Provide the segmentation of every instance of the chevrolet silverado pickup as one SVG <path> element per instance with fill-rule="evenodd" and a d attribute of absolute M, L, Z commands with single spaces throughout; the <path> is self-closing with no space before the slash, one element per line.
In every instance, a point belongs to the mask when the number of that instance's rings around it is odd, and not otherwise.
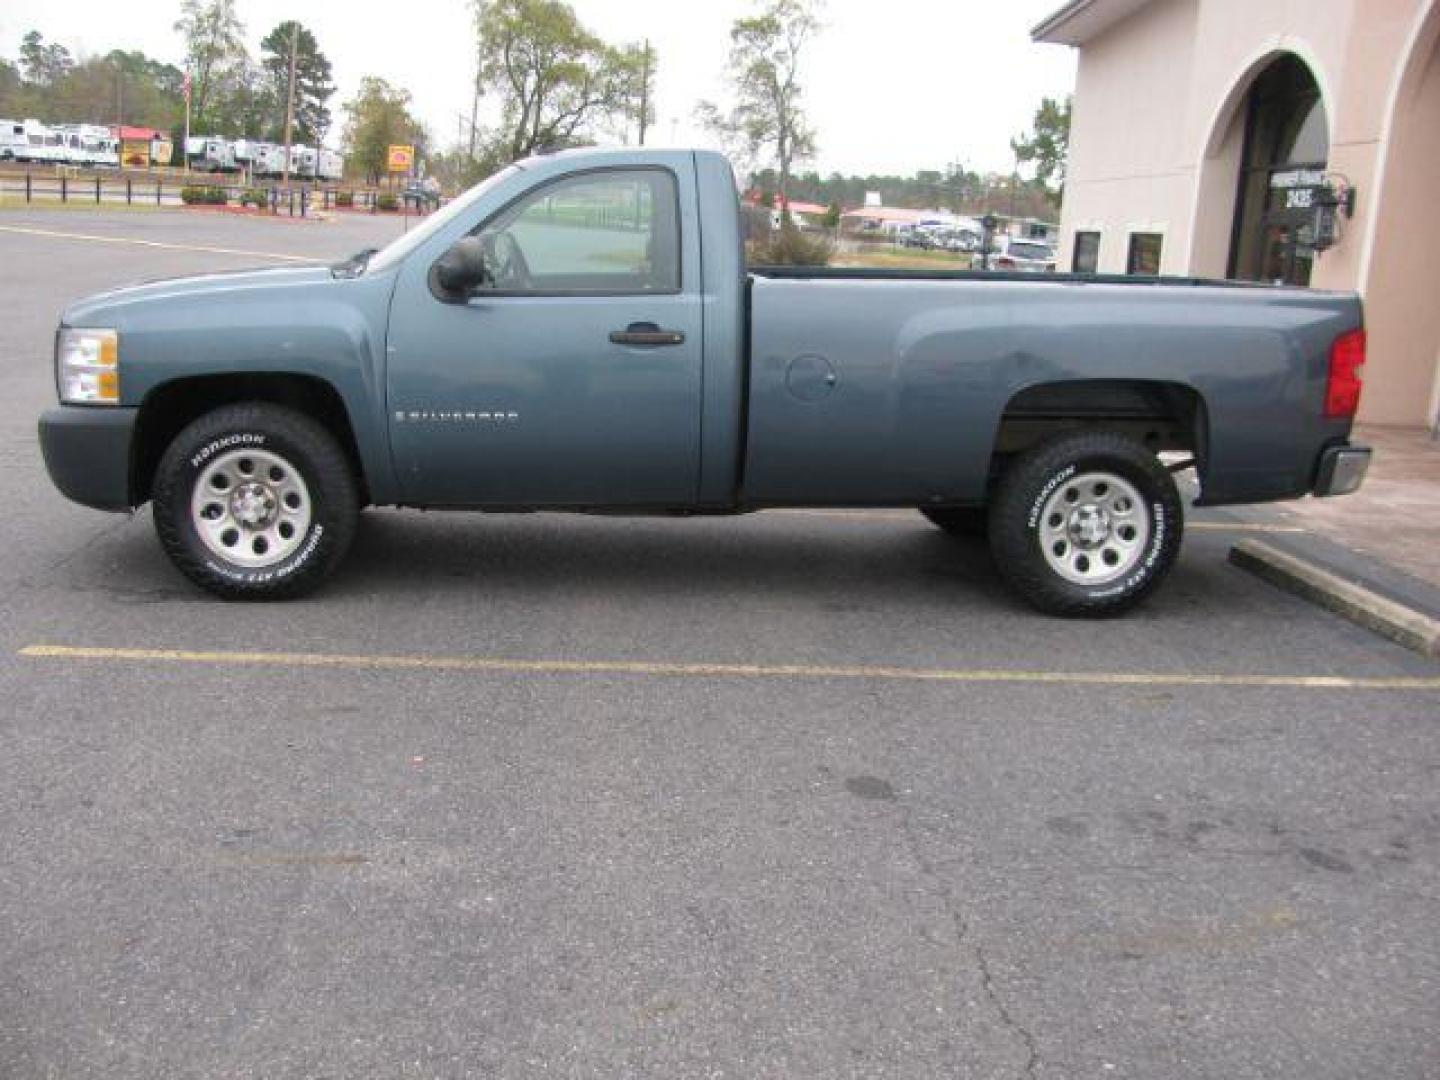
<path fill-rule="evenodd" d="M 733 172 L 718 153 L 640 149 L 566 151 L 505 167 L 386 248 L 335 265 L 221 273 L 115 289 L 71 304 L 56 333 L 57 406 L 40 418 L 39 437 L 51 479 L 68 498 L 94 508 L 123 511 L 151 502 L 158 540 L 180 571 L 206 590 L 232 600 L 290 597 L 315 589 L 342 561 L 364 506 L 712 515 L 782 507 L 913 507 L 947 533 L 985 533 L 999 572 L 1030 604 L 1056 615 L 1107 615 L 1128 608 L 1156 587 L 1177 558 L 1185 516 L 1173 472 L 1194 466 L 1201 506 L 1343 494 L 1362 483 L 1370 452 L 1349 442 L 1365 350 L 1360 301 L 1350 294 L 1192 279 L 786 267 L 746 269 Z"/>

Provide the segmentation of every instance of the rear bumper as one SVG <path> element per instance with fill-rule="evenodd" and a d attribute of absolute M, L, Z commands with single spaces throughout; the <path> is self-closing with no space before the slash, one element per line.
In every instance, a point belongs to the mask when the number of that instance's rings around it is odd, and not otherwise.
<path fill-rule="evenodd" d="M 62 407 L 46 411 L 39 420 L 39 437 L 45 464 L 53 483 L 66 497 L 85 506 L 108 511 L 125 511 L 131 509 L 130 471 L 131 451 L 138 409 L 110 407 Z"/>
<path fill-rule="evenodd" d="M 1320 456 L 1313 493 L 1316 497 L 1328 497 L 1352 493 L 1360 488 L 1367 473 L 1371 458 L 1371 448 L 1354 446 L 1332 446 L 1325 449 Z"/>

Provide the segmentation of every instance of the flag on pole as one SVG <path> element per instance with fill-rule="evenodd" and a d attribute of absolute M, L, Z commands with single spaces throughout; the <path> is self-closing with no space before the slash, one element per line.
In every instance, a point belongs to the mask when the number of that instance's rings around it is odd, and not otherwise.
<path fill-rule="evenodd" d="M 188 69 L 184 75 L 182 87 L 184 100 L 188 104 L 191 99 L 192 82 L 191 75 Z"/>

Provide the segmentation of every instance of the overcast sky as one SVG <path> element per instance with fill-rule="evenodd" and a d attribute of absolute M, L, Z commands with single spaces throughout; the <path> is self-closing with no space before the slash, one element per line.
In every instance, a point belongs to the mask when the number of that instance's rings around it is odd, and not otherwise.
<path fill-rule="evenodd" d="M 970 169 L 1010 171 L 1009 138 L 1028 128 L 1040 97 L 1063 95 L 1073 88 L 1075 54 L 1068 47 L 1031 45 L 1028 30 L 1061 4 L 1059 0 L 830 0 L 823 7 L 824 30 L 805 59 L 806 103 L 820 144 L 813 166 L 823 173 L 909 173 L 959 160 Z M 258 54 L 259 41 L 276 23 L 293 16 L 312 29 L 334 68 L 338 91 L 332 102 L 339 139 L 339 107 L 367 73 L 381 76 L 413 93 L 415 110 L 442 147 L 455 141 L 460 111 L 468 113 L 474 49 L 472 12 L 467 0 L 411 0 L 374 4 L 359 0 L 237 0 L 252 54 Z M 754 0 L 571 0 L 583 23 L 612 43 L 649 38 L 658 55 L 657 132 L 651 143 L 711 145 L 713 141 L 693 123 L 694 106 L 701 98 L 723 99 L 722 75 L 731 20 L 754 9 Z M 21 36 L 32 27 L 78 54 L 103 53 L 120 46 L 179 64 L 183 45 L 172 27 L 180 5 L 162 0 L 5 0 L 0 9 L 0 53 L 15 58 Z"/>

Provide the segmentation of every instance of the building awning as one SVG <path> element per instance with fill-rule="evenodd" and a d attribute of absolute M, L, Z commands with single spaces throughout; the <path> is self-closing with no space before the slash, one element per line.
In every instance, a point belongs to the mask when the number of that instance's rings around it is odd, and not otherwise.
<path fill-rule="evenodd" d="M 168 133 L 162 132 L 154 128 L 117 125 L 111 128 L 116 138 L 133 140 L 152 139 L 159 137 L 168 138 Z"/>

